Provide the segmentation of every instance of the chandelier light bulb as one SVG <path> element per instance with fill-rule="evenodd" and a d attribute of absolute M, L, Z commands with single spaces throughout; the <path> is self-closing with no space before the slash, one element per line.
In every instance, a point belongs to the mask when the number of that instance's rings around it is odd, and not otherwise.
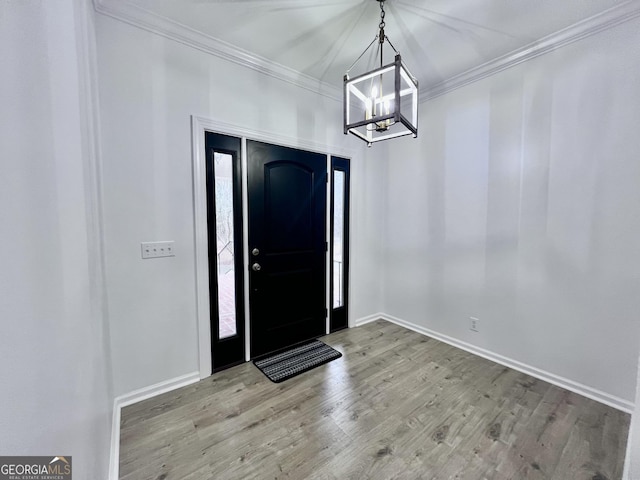
<path fill-rule="evenodd" d="M 372 100 L 368 98 L 367 98 L 365 102 L 365 117 L 366 121 L 371 119 L 373 115 L 372 104 Z"/>

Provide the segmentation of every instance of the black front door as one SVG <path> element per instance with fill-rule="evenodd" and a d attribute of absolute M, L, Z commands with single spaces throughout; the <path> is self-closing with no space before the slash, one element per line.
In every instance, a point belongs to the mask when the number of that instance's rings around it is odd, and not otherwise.
<path fill-rule="evenodd" d="M 249 214 L 249 259 L 250 293 L 251 355 L 256 357 L 324 334 L 326 329 L 325 290 L 326 155 L 252 141 L 247 141 Z"/>

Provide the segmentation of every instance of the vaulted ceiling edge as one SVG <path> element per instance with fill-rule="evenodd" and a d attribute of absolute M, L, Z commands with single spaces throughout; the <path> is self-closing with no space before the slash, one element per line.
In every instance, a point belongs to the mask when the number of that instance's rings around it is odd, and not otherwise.
<path fill-rule="evenodd" d="M 221 40 L 204 34 L 172 20 L 121 0 L 114 1 L 100 0 L 94 0 L 95 10 L 99 13 L 204 52 L 246 67 L 267 75 L 341 102 L 342 101 L 341 80 L 339 86 L 333 86 L 237 47 Z"/>
<path fill-rule="evenodd" d="M 528 45 L 450 78 L 438 84 L 420 90 L 420 101 L 424 102 L 483 79 L 520 64 L 578 41 L 614 27 L 630 20 L 640 17 L 640 2 L 630 1 L 607 10 L 554 33 Z"/>
<path fill-rule="evenodd" d="M 204 52 L 246 67 L 337 101 L 342 101 L 342 79 L 335 79 L 335 85 L 327 83 L 238 47 L 222 40 L 205 34 L 169 18 L 160 15 L 123 0 L 93 0 L 96 12 Z M 640 16 L 640 2 L 636 0 L 629 0 L 520 48 L 431 86 L 423 86 L 420 90 L 420 103 L 424 102 L 485 78 L 522 63 L 603 31 Z"/>

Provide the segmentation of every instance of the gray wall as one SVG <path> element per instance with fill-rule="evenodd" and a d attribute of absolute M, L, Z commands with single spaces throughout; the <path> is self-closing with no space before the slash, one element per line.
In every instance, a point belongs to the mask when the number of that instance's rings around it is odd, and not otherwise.
<path fill-rule="evenodd" d="M 74 479 L 107 479 L 112 396 L 102 303 L 99 220 L 89 112 L 81 91 L 87 88 L 92 7 L 82 0 L 62 0 L 51 2 L 26 0 L 0 3 L 0 57 L 3 61 L 0 81 L 0 218 L 1 225 L 0 274 L 0 384 L 2 388 L 2 407 L 0 411 L 0 455 L 73 455 Z"/>
<path fill-rule="evenodd" d="M 640 161 L 640 108 L 639 57 L 640 27 L 637 19 L 422 104 L 419 140 L 397 141 L 387 161 L 387 190 L 385 233 L 384 313 L 572 381 L 618 401 L 634 402 L 638 353 L 640 297 Z M 480 318 L 480 332 L 469 331 L 469 316 Z"/>

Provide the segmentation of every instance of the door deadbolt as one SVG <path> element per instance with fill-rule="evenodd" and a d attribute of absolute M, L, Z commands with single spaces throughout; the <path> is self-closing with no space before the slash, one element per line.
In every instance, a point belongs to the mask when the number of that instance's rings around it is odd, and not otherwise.
<path fill-rule="evenodd" d="M 254 256 L 258 256 L 260 252 L 258 248 L 254 248 L 252 251 L 252 255 Z"/>
<path fill-rule="evenodd" d="M 256 272 L 260 271 L 261 269 L 261 265 L 258 263 L 254 263 L 252 266 L 252 270 Z"/>

